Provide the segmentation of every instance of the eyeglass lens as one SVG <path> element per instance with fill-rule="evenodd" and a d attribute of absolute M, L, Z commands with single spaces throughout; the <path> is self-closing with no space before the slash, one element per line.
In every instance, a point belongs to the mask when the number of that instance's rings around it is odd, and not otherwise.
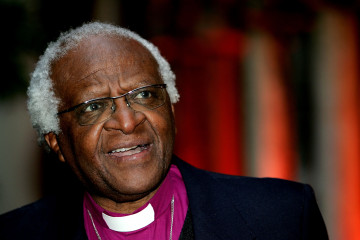
<path fill-rule="evenodd" d="M 108 120 L 115 111 L 115 105 L 114 101 L 117 97 L 113 98 L 106 98 L 90 101 L 76 109 L 75 112 L 79 125 L 90 125 Z M 150 86 L 131 91 L 124 96 L 129 107 L 130 107 L 135 111 L 140 111 L 151 110 L 159 107 L 165 103 L 166 95 L 165 91 L 162 87 L 156 86 Z"/>

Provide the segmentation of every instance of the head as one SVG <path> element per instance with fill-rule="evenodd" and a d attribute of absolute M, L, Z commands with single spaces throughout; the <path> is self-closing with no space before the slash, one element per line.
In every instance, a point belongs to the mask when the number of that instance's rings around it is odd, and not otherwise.
<path fill-rule="evenodd" d="M 29 97 L 28 106 L 33 125 L 37 129 L 41 142 L 45 140 L 48 145 L 58 156 L 61 161 L 68 163 L 77 176 L 94 196 L 118 202 L 133 201 L 148 195 L 156 189 L 168 171 L 172 153 L 175 130 L 172 104 L 178 101 L 179 96 L 175 87 L 175 77 L 166 61 L 154 46 L 134 33 L 122 28 L 100 23 L 89 23 L 61 35 L 56 42 L 51 43 L 39 61 L 33 74 L 28 92 Z M 75 110 L 58 115 L 57 113 L 86 101 L 97 98 L 107 98 L 120 96 L 134 89 L 145 86 L 164 83 L 167 85 L 164 104 L 154 109 L 136 109 L 128 106 L 125 97 L 113 99 L 114 110 L 110 117 L 103 121 L 82 125 Z"/>

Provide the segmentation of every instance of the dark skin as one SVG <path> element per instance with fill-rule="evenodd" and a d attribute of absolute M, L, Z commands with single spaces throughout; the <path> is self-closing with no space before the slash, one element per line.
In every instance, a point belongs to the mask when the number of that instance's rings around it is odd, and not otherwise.
<path fill-rule="evenodd" d="M 79 126 L 73 111 L 60 115 L 61 134 L 47 133 L 45 139 L 52 150 L 56 152 L 60 160 L 69 164 L 72 169 L 98 204 L 107 210 L 120 213 L 131 213 L 143 205 L 154 195 L 169 169 L 173 147 L 175 133 L 173 108 L 168 97 L 166 103 L 157 109 L 140 112 L 136 112 L 127 106 L 124 98 L 115 100 L 116 110 L 110 119 L 104 122 L 88 126 Z M 163 83 L 158 71 L 158 65 L 148 50 L 136 41 L 112 36 L 93 36 L 82 41 L 76 49 L 72 50 L 52 65 L 52 78 L 56 96 L 61 100 L 60 111 L 93 98 L 118 96 L 138 87 L 153 84 Z M 139 152 L 111 153 L 114 149 L 127 148 L 140 145 L 148 146 Z"/>

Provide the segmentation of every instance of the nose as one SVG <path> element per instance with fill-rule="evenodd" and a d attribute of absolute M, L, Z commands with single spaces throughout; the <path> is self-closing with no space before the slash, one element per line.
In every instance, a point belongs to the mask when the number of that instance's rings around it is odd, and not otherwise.
<path fill-rule="evenodd" d="M 142 123 L 145 121 L 145 115 L 141 112 L 133 110 L 127 103 L 125 99 L 125 98 L 114 99 L 114 111 L 112 115 L 109 120 L 107 120 L 104 124 L 104 129 L 109 130 L 119 130 L 125 134 L 129 134 L 133 133 L 136 128 Z"/>

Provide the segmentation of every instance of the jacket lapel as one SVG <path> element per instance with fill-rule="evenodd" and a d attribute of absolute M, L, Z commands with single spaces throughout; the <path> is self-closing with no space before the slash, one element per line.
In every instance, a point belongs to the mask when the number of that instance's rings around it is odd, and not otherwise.
<path fill-rule="evenodd" d="M 193 240 L 194 238 L 194 233 L 192 219 L 192 215 L 190 209 L 190 207 L 187 212 L 185 220 L 180 234 L 179 240 Z"/>
<path fill-rule="evenodd" d="M 202 170 L 197 169 L 175 157 L 175 162 L 180 170 L 186 186 L 190 209 L 192 213 L 192 217 L 195 239 L 232 239 L 251 240 L 256 238 L 255 235 L 248 225 L 241 209 L 235 204 L 235 200 L 231 189 L 227 189 L 227 186 L 215 179 L 212 174 Z"/>

